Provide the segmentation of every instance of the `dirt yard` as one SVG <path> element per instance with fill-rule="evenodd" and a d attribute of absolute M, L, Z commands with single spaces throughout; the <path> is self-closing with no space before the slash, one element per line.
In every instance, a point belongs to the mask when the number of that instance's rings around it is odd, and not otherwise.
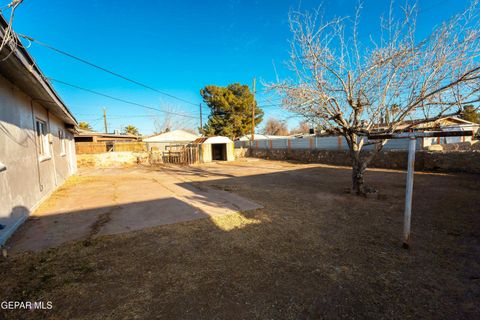
<path fill-rule="evenodd" d="M 7 312 L 0 310 L 0 319 L 320 319 L 426 319 L 480 319 L 480 175 L 419 173 L 415 175 L 411 250 L 401 249 L 405 172 L 370 169 L 366 180 L 380 190 L 379 199 L 358 198 L 345 192 L 350 182 L 350 170 L 346 168 L 256 160 L 231 162 L 192 167 L 174 167 L 151 169 L 159 173 L 173 175 L 178 181 L 175 187 L 227 191 L 259 204 L 264 208 L 240 213 L 225 214 L 119 234 L 98 236 L 88 241 L 72 241 L 49 250 L 14 254 L 0 262 L 0 301 L 52 301 L 53 310 Z M 119 175 L 119 179 L 128 179 L 128 175 Z M 106 191 L 114 186 L 105 184 Z M 192 199 L 185 198 L 186 205 Z M 89 179 L 96 179 L 93 173 Z"/>

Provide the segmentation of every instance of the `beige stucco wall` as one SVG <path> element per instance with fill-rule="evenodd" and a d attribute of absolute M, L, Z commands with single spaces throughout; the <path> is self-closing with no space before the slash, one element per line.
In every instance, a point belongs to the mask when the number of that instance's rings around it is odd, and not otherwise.
<path fill-rule="evenodd" d="M 232 142 L 226 144 L 226 151 L 227 161 L 233 161 L 235 160 L 234 149 L 234 143 Z"/>
<path fill-rule="evenodd" d="M 6 170 L 0 173 L 0 222 L 4 227 L 0 232 L 0 245 L 4 242 L 11 234 L 36 207 L 46 197 L 68 177 L 76 171 L 76 161 L 73 137 L 65 128 L 63 122 L 53 115 L 8 81 L 0 76 L 0 162 L 6 166 Z M 37 155 L 34 122 L 35 117 L 41 119 L 47 123 L 47 130 L 51 135 L 49 147 L 51 157 L 40 162 Z M 61 142 L 58 136 L 59 127 L 65 132 L 65 153 L 61 154 Z"/>
<path fill-rule="evenodd" d="M 212 162 L 212 148 L 211 144 L 201 144 L 200 155 L 200 161 L 204 163 Z"/>

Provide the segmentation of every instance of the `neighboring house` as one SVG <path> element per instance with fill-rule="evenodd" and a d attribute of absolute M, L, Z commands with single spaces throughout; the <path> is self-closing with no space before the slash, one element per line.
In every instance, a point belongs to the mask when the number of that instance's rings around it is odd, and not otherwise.
<path fill-rule="evenodd" d="M 406 120 L 397 127 L 396 132 L 423 131 L 471 131 L 473 132 L 472 136 L 454 137 L 433 137 L 419 138 L 417 148 L 426 148 L 431 145 L 436 144 L 445 144 L 474 141 L 473 140 L 479 129 L 480 125 L 454 116 L 446 116 L 438 119 L 419 123 L 418 120 Z M 407 143 L 403 140 L 390 140 L 385 147 L 390 149 L 394 143 L 396 145 L 401 144 L 402 148 L 398 147 L 400 149 L 407 148 Z M 379 130 L 384 129 L 382 125 L 375 126 Z"/>
<path fill-rule="evenodd" d="M 6 240 L 40 203 L 54 191 L 67 177 L 76 172 L 76 159 L 73 133 L 77 121 L 39 69 L 24 47 L 18 42 L 18 46 L 11 53 L 8 44 L 0 54 L 0 85 L 0 244 L 4 244 Z M 3 39 L 7 23 L 0 14 L 0 37 Z"/>
<path fill-rule="evenodd" d="M 235 160 L 234 153 L 234 142 L 227 137 L 221 136 L 215 136 L 213 137 L 202 137 L 195 140 L 191 145 L 198 145 L 200 150 L 200 162 L 205 163 L 216 161 L 231 161 Z"/>
<path fill-rule="evenodd" d="M 249 148 L 250 146 L 257 149 L 311 149 L 334 150 L 347 150 L 348 146 L 344 136 L 323 134 L 325 135 L 306 134 L 287 136 L 272 136 L 259 134 L 254 136 L 255 140 L 252 145 L 249 139 L 251 135 L 246 135 L 235 142 L 235 148 Z M 452 116 L 447 116 L 434 121 L 420 123 L 413 121 L 405 121 L 397 127 L 397 132 L 422 131 L 473 131 L 473 136 L 454 137 L 417 138 L 417 150 L 425 149 L 434 144 L 448 144 L 462 142 L 469 142 L 473 140 L 476 133 L 478 137 L 479 124 Z M 387 141 L 383 148 L 387 150 L 408 150 L 408 139 L 392 139 Z M 374 131 L 384 132 L 387 128 L 384 124 L 375 125 Z M 367 150 L 375 148 L 371 143 L 363 147 Z"/>
<path fill-rule="evenodd" d="M 429 131 L 433 130 L 446 131 L 473 131 L 473 136 L 455 137 L 443 137 L 427 138 L 423 138 L 423 147 L 427 147 L 433 144 L 445 144 L 463 142 L 467 142 L 472 141 L 479 129 L 480 125 L 457 117 L 452 116 L 448 116 L 437 120 L 424 123 L 416 125 L 408 125 L 408 122 L 406 122 L 407 127 L 404 129 L 412 129 L 416 131 Z"/>
<path fill-rule="evenodd" d="M 74 138 L 76 142 L 129 142 L 141 140 L 139 136 L 129 134 L 113 133 L 107 133 L 95 132 L 84 130 L 78 129 L 76 134 Z"/>
<path fill-rule="evenodd" d="M 173 130 L 149 137 L 143 140 L 143 142 L 146 142 L 149 150 L 153 148 L 159 151 L 168 151 L 168 150 L 188 145 L 191 142 L 197 139 L 200 136 L 183 130 Z"/>

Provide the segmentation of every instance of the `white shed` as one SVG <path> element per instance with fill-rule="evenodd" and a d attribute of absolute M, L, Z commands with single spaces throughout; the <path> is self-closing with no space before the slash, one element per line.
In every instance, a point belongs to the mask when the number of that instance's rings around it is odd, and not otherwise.
<path fill-rule="evenodd" d="M 232 140 L 227 137 L 221 136 L 216 136 L 212 137 L 204 137 L 196 139 L 193 143 L 200 146 L 200 162 L 225 161 L 232 161 L 235 159 L 234 154 L 234 144 Z"/>

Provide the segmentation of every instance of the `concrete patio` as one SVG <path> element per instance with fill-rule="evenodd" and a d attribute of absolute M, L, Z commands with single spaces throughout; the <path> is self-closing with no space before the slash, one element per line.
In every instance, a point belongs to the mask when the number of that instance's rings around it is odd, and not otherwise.
<path fill-rule="evenodd" d="M 166 170 L 152 170 L 140 168 L 118 168 L 114 169 L 82 169 L 78 175 L 71 178 L 34 212 L 9 241 L 7 245 L 13 253 L 31 250 L 36 251 L 56 246 L 72 240 L 88 240 L 103 235 L 115 234 L 163 225 L 260 208 L 261 206 L 237 195 L 220 190 L 204 187 Z"/>

